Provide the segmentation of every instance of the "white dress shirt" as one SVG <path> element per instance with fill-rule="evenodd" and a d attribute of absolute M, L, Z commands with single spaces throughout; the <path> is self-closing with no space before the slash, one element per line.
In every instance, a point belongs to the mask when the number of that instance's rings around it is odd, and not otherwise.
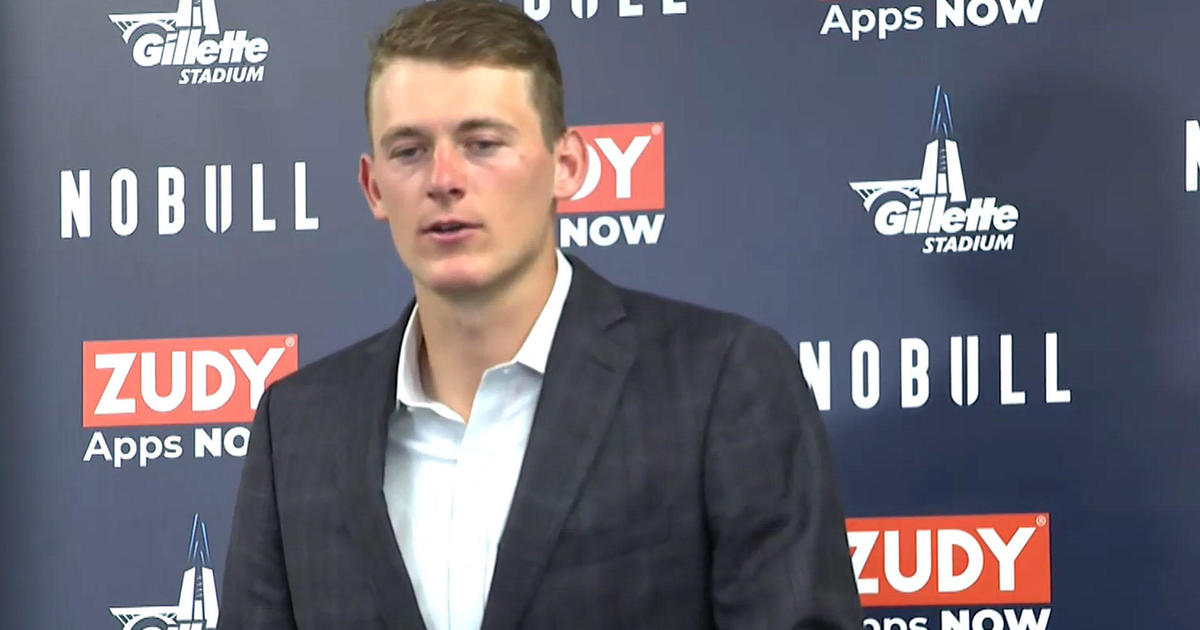
<path fill-rule="evenodd" d="M 416 306 L 409 318 L 400 348 L 397 384 L 397 409 L 389 421 L 383 488 L 390 520 L 428 630 L 479 630 L 494 568 L 498 543 L 505 525 L 540 392 L 547 359 L 572 278 L 572 268 L 561 252 L 557 252 L 557 276 L 544 308 L 513 359 L 485 370 L 477 390 L 468 421 L 445 405 L 426 396 L 421 385 L 418 358 L 423 336 Z"/>

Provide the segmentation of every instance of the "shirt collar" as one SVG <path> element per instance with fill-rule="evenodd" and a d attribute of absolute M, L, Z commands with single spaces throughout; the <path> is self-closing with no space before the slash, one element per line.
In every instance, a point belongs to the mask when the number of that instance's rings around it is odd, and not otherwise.
<path fill-rule="evenodd" d="M 557 271 L 552 289 L 543 308 L 523 343 L 513 358 L 500 366 L 518 363 L 526 366 L 543 376 L 548 357 L 570 286 L 573 275 L 573 268 L 561 251 L 556 249 Z M 396 395 L 400 404 L 428 406 L 438 404 L 427 397 L 421 384 L 418 360 L 422 334 L 418 313 L 419 304 L 414 306 L 406 325 L 400 348 Z"/>

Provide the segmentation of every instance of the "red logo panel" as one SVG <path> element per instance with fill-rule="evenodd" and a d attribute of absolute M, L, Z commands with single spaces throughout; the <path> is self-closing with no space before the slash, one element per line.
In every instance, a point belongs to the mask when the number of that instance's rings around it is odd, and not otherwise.
<path fill-rule="evenodd" d="M 875 518 L 846 519 L 852 561 L 863 607 L 907 607 L 961 605 L 1038 604 L 1051 602 L 1049 514 L 1009 514 L 1005 515 Z"/>
<path fill-rule="evenodd" d="M 559 203 L 557 211 L 561 214 L 595 212 L 613 212 L 661 210 L 665 207 L 664 126 L 661 122 L 574 127 L 583 137 L 587 146 L 588 164 L 585 180 L 580 190 L 571 200 Z"/>
<path fill-rule="evenodd" d="M 83 426 L 87 428 L 251 422 L 260 397 L 267 386 L 298 369 L 297 335 L 104 341 L 83 342 Z"/>

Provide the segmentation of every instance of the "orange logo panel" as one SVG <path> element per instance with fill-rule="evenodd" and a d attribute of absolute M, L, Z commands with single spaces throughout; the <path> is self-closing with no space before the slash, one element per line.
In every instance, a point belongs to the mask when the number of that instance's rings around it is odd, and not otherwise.
<path fill-rule="evenodd" d="M 559 203 L 557 211 L 561 214 L 595 212 L 613 212 L 661 210 L 665 207 L 664 126 L 662 122 L 574 127 L 585 139 L 588 159 L 587 172 L 582 188 L 571 200 Z"/>
<path fill-rule="evenodd" d="M 83 427 L 88 428 L 250 422 L 260 397 L 267 386 L 298 369 L 297 335 L 283 335 L 107 341 L 87 341 L 83 342 L 82 395 Z"/>
<path fill-rule="evenodd" d="M 1049 603 L 1051 592 L 1049 515 L 1045 513 L 968 516 L 944 516 L 847 519 L 848 538 L 861 601 L 864 607 L 905 607 L 963 605 L 1029 604 Z"/>

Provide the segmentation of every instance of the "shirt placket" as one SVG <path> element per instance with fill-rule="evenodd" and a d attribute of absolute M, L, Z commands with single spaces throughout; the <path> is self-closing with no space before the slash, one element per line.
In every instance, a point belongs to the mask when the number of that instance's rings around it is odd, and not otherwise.
<path fill-rule="evenodd" d="M 487 525 L 491 518 L 488 513 L 493 473 L 488 455 L 488 436 L 503 402 L 497 394 L 504 390 L 502 383 L 506 370 L 487 371 L 481 381 L 464 435 L 455 473 L 454 498 L 450 528 L 448 596 L 448 611 L 451 630 L 479 630 L 486 600 L 488 551 Z"/>

